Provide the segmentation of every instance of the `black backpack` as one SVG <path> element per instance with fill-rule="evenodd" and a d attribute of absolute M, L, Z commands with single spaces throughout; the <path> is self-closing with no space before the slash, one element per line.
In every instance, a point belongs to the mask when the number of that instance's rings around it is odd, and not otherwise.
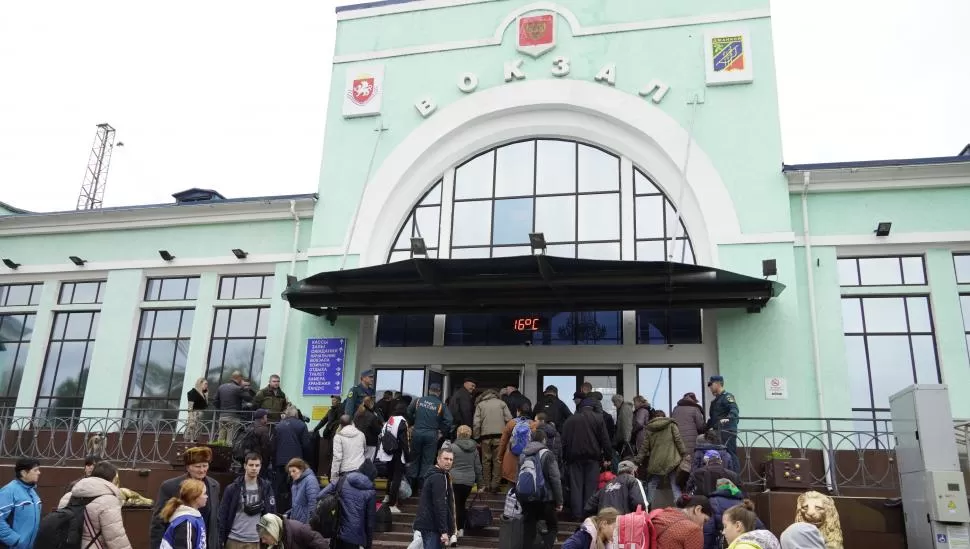
<path fill-rule="evenodd" d="M 64 508 L 58 509 L 43 517 L 40 523 L 34 547 L 42 547 L 46 549 L 82 549 L 82 535 L 85 519 L 85 506 L 96 498 L 92 497 L 84 498 L 72 497 Z M 101 535 L 100 531 L 84 549 L 93 545 Z"/>
<path fill-rule="evenodd" d="M 346 477 L 341 477 L 337 482 L 336 489 L 319 500 L 315 511 L 308 524 L 326 539 L 331 539 L 335 537 L 339 530 L 340 517 L 341 513 L 340 494 L 341 489 Z"/>
<path fill-rule="evenodd" d="M 401 449 L 401 446 L 399 437 L 403 428 L 405 433 L 407 432 L 408 426 L 407 422 L 402 420 L 402 424 L 398 426 L 398 436 L 392 434 L 389 423 L 385 423 L 380 439 L 380 443 L 383 450 L 388 455 L 393 456 L 395 452 Z"/>
<path fill-rule="evenodd" d="M 389 504 L 385 504 L 381 502 L 377 502 L 376 505 L 375 523 L 374 532 L 381 533 L 390 532 L 392 527 L 392 516 L 390 510 Z"/>

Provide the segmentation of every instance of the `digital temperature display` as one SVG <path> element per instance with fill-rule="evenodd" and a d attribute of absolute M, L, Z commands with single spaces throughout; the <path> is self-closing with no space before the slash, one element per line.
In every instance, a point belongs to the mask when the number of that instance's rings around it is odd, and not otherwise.
<path fill-rule="evenodd" d="M 529 317 L 525 317 L 515 318 L 513 321 L 513 329 L 517 332 L 539 331 L 541 329 L 540 324 L 541 317 L 535 316 L 531 316 Z"/>

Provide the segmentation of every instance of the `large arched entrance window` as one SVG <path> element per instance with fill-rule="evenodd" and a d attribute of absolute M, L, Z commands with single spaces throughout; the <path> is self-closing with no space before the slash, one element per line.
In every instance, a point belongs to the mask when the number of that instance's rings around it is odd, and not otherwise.
<path fill-rule="evenodd" d="M 529 139 L 502 145 L 474 156 L 437 181 L 421 198 L 403 224 L 387 257 L 388 262 L 412 258 L 411 237 L 423 237 L 430 258 L 489 258 L 530 254 L 529 233 L 543 232 L 549 255 L 590 259 L 696 262 L 690 240 L 673 202 L 644 172 L 616 155 L 592 145 L 557 139 Z M 507 327 L 516 315 L 449 315 L 445 320 L 441 346 L 484 346 L 521 344 L 524 336 L 534 345 L 622 345 L 622 311 L 564 312 L 544 315 L 543 323 L 549 327 L 534 335 L 510 332 Z M 701 343 L 700 311 L 655 311 L 636 311 L 637 344 Z M 377 342 L 378 346 L 430 346 L 434 337 L 434 318 L 430 315 L 382 317 L 378 323 Z"/>

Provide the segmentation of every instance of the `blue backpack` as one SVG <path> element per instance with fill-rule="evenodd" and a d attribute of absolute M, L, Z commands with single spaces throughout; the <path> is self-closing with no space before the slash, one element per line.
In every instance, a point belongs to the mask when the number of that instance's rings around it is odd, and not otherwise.
<path fill-rule="evenodd" d="M 510 450 L 513 455 L 518 456 L 524 451 L 527 444 L 531 441 L 532 433 L 528 418 L 520 418 L 515 419 L 516 424 L 513 428 L 511 436 L 511 445 Z"/>
<path fill-rule="evenodd" d="M 545 480 L 542 469 L 541 462 L 542 456 L 549 450 L 543 449 L 533 455 L 524 457 L 519 468 L 515 490 L 517 499 L 521 502 L 539 502 L 544 501 L 546 494 Z"/>

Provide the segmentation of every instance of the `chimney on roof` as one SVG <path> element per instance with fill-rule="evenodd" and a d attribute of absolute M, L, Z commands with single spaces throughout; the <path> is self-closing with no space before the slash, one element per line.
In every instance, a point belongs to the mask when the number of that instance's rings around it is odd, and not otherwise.
<path fill-rule="evenodd" d="M 187 190 L 172 194 L 175 199 L 177 204 L 225 200 L 225 197 L 215 190 L 208 189 L 192 188 Z"/>

